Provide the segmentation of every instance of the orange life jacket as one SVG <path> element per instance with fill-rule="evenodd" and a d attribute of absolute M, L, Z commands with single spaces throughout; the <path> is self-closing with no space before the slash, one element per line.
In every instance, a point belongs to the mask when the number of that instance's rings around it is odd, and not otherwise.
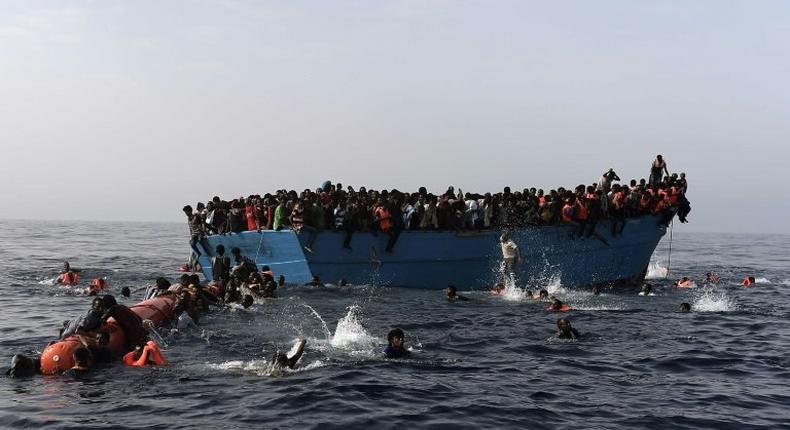
<path fill-rule="evenodd" d="M 389 211 L 383 206 L 378 206 L 374 212 L 374 214 L 379 220 L 379 225 L 381 230 L 385 232 L 389 230 L 391 226 L 390 215 Z"/>
<path fill-rule="evenodd" d="M 76 272 L 74 272 L 68 271 L 70 272 L 65 272 L 60 275 L 59 280 L 60 283 L 66 285 L 76 285 L 78 282 L 78 276 Z"/>
<path fill-rule="evenodd" d="M 136 360 L 134 356 L 135 351 L 131 351 L 124 356 L 123 359 L 124 364 L 137 367 L 143 367 L 147 364 L 164 365 L 166 362 L 158 345 L 153 341 L 148 341 L 144 347 L 140 355 Z"/>
<path fill-rule="evenodd" d="M 550 307 L 549 307 L 545 310 L 552 312 L 566 312 L 570 310 L 571 310 L 570 306 L 566 304 L 564 304 L 559 308 L 561 309 L 553 309 Z"/>
<path fill-rule="evenodd" d="M 623 204 L 624 194 L 623 192 L 618 192 L 614 194 L 612 201 L 612 205 L 616 210 L 622 209 Z"/>
<path fill-rule="evenodd" d="M 745 277 L 742 283 L 742 286 L 750 286 L 754 284 L 749 278 L 750 277 Z"/>

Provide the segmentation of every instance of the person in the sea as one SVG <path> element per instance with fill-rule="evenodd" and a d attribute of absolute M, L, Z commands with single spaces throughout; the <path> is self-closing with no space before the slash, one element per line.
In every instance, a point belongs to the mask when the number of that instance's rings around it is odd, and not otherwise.
<path fill-rule="evenodd" d="M 84 346 L 90 351 L 94 364 L 103 364 L 110 363 L 116 360 L 115 354 L 113 352 L 109 347 L 110 335 L 108 331 L 101 331 L 96 333 L 95 338 L 95 342 L 91 342 L 84 336 L 80 336 L 80 340 Z"/>
<path fill-rule="evenodd" d="M 547 300 L 549 297 L 548 291 L 544 289 L 542 289 L 541 291 L 540 289 L 538 296 L 534 296 L 533 299 L 535 300 L 539 300 L 544 301 L 542 300 Z"/>
<path fill-rule="evenodd" d="M 453 285 L 449 285 L 446 290 L 446 296 L 448 300 L 455 301 L 469 301 L 469 298 L 461 295 L 459 295 L 458 296 L 456 287 Z"/>
<path fill-rule="evenodd" d="M 29 377 L 41 373 L 41 368 L 40 357 L 38 356 L 31 358 L 21 354 L 15 354 L 11 360 L 11 366 L 6 370 L 5 374 L 10 377 Z"/>
<path fill-rule="evenodd" d="M 232 269 L 232 271 L 236 271 L 237 276 L 242 280 L 247 280 L 250 274 L 258 271 L 256 263 L 248 257 L 242 255 L 240 248 L 236 247 L 231 248 L 231 253 L 233 256 L 235 264 Z"/>
<path fill-rule="evenodd" d="M 519 249 L 515 242 L 511 239 L 507 233 L 503 233 L 500 238 L 500 243 L 503 257 L 504 267 L 504 274 L 510 277 L 514 277 L 516 272 L 516 268 L 519 258 Z"/>
<path fill-rule="evenodd" d="M 252 295 L 246 294 L 243 298 L 241 302 L 242 308 L 246 309 L 253 305 L 254 301 Z"/>
<path fill-rule="evenodd" d="M 548 309 L 552 311 L 561 311 L 563 307 L 563 303 L 557 298 L 552 296 L 552 300 L 550 304 Z"/>
<path fill-rule="evenodd" d="M 278 275 L 277 283 L 278 287 L 283 287 L 285 284 L 285 277 L 284 275 L 280 275 L 279 277 Z"/>
<path fill-rule="evenodd" d="M 707 272 L 706 275 L 706 282 L 715 284 L 719 283 L 721 279 L 719 275 L 715 272 Z"/>
<path fill-rule="evenodd" d="M 321 282 L 320 277 L 316 275 L 312 277 L 311 281 L 308 282 L 304 284 L 304 286 L 317 287 L 322 287 L 325 285 Z"/>
<path fill-rule="evenodd" d="M 648 296 L 652 294 L 652 285 L 648 283 L 643 283 L 643 284 L 640 289 L 639 295 L 642 296 Z"/>
<path fill-rule="evenodd" d="M 129 308 L 118 303 L 112 295 L 106 295 L 103 297 L 104 313 L 101 320 L 105 321 L 112 316 L 122 330 L 125 336 L 126 346 L 130 351 L 136 347 L 145 345 L 148 340 L 148 332 L 144 326 L 140 317 Z"/>
<path fill-rule="evenodd" d="M 78 274 L 79 270 L 75 269 L 72 269 L 68 261 L 65 261 L 63 265 L 63 269 L 62 273 L 58 277 L 57 282 L 64 285 L 77 285 L 79 277 Z"/>
<path fill-rule="evenodd" d="M 562 339 L 578 339 L 580 336 L 579 332 L 574 328 L 569 320 L 565 318 L 559 318 L 557 321 L 557 326 L 558 330 L 556 336 L 557 338 Z"/>
<path fill-rule="evenodd" d="M 679 311 L 683 313 L 686 313 L 691 311 L 691 306 L 689 303 L 685 302 L 684 302 L 680 304 Z"/>
<path fill-rule="evenodd" d="M 692 286 L 693 281 L 688 277 L 685 276 L 680 279 L 674 283 L 674 286 L 678 288 L 688 288 Z"/>
<path fill-rule="evenodd" d="M 387 358 L 400 358 L 408 356 L 410 353 L 405 347 L 405 336 L 403 331 L 399 328 L 395 328 L 390 331 L 387 336 L 388 342 L 388 346 L 384 349 L 384 353 Z"/>
<path fill-rule="evenodd" d="M 78 377 L 84 375 L 90 370 L 93 358 L 89 349 L 83 346 L 74 349 L 72 356 L 74 363 L 73 367 L 63 372 L 63 375 L 69 377 Z"/>
<path fill-rule="evenodd" d="M 756 278 L 753 276 L 748 276 L 742 281 L 741 285 L 746 287 L 754 285 L 756 282 Z"/>
<path fill-rule="evenodd" d="M 60 335 L 60 339 L 65 339 L 70 336 L 75 334 L 95 331 L 101 327 L 102 321 L 102 317 L 105 311 L 104 299 L 101 297 L 95 297 L 92 302 L 90 310 L 86 312 L 86 314 L 72 321 L 64 322 L 64 328 Z"/>
<path fill-rule="evenodd" d="M 505 290 L 505 286 L 503 282 L 498 282 L 490 289 L 491 293 L 496 294 L 501 294 Z"/>
<path fill-rule="evenodd" d="M 600 286 L 596 285 L 597 286 L 593 286 L 592 290 L 592 294 L 594 295 L 598 295 L 601 293 L 601 289 Z"/>
<path fill-rule="evenodd" d="M 144 300 L 148 300 L 159 296 L 167 293 L 169 288 L 170 288 L 171 284 L 166 278 L 162 277 L 158 277 L 155 282 L 155 285 L 150 286 L 145 290 Z"/>
<path fill-rule="evenodd" d="M 131 294 L 131 291 L 129 287 L 128 286 L 124 286 L 121 290 L 122 297 L 129 298 Z"/>
<path fill-rule="evenodd" d="M 273 371 L 282 370 L 286 368 L 290 369 L 294 369 L 299 360 L 303 354 L 306 344 L 306 340 L 301 337 L 298 341 L 298 346 L 296 352 L 289 358 L 286 353 L 284 353 L 278 350 L 275 354 L 270 364 Z"/>

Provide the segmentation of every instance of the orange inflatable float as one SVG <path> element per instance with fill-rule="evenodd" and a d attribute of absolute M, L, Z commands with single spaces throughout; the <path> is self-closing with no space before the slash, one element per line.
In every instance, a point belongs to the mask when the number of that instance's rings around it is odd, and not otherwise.
<path fill-rule="evenodd" d="M 62 372 L 74 367 L 73 351 L 83 345 L 80 339 L 76 334 L 63 340 L 56 341 L 47 346 L 41 354 L 41 373 L 46 374 L 53 374 Z M 175 308 L 177 297 L 171 294 L 163 295 L 141 302 L 130 307 L 142 320 L 150 320 L 157 326 L 161 326 L 175 317 Z M 98 331 L 107 331 L 110 335 L 110 340 L 107 346 L 116 354 L 126 353 L 125 340 L 125 335 L 113 318 L 109 318 Z M 92 336 L 83 336 L 87 342 L 95 342 Z"/>

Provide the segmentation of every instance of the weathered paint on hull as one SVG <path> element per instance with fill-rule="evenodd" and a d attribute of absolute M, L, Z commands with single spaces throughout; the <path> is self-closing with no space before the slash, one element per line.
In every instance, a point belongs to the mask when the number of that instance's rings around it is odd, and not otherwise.
<path fill-rule="evenodd" d="M 313 247 L 313 253 L 305 252 L 301 246 L 309 239 L 305 233 L 296 234 L 290 230 L 268 231 L 209 236 L 202 244 L 204 252 L 200 259 L 205 277 L 211 279 L 210 258 L 216 245 L 222 243 L 229 255 L 231 247 L 238 246 L 244 255 L 256 260 L 258 266 L 269 265 L 276 275 L 284 274 L 288 283 L 308 282 L 314 274 L 324 282 L 334 283 L 344 278 L 351 284 L 372 284 L 437 289 L 453 284 L 461 288 L 478 288 L 491 286 L 500 273 L 501 252 L 499 246 L 500 229 L 475 232 L 403 231 L 391 254 L 384 251 L 388 238 L 386 234 L 355 233 L 351 242 L 352 251 L 342 247 L 344 232 L 319 232 Z M 615 283 L 640 280 L 658 243 L 667 230 L 654 215 L 628 220 L 622 236 L 611 237 L 611 223 L 603 222 L 597 228 L 598 238 L 571 239 L 572 228 L 566 226 L 508 229 L 524 257 L 517 270 L 519 286 L 539 286 L 554 278 L 559 278 L 563 285 L 574 286 Z"/>

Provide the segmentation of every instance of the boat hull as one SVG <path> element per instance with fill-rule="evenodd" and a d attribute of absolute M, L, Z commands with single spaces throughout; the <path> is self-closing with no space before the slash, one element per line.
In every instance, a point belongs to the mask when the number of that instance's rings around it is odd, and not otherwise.
<path fill-rule="evenodd" d="M 323 231 L 318 234 L 311 252 L 304 251 L 303 245 L 307 243 L 308 235 L 303 232 L 265 230 L 210 236 L 200 242 L 202 271 L 211 280 L 211 258 L 216 245 L 223 244 L 226 250 L 239 246 L 243 255 L 255 260 L 259 268 L 267 264 L 276 275 L 285 275 L 287 283 L 303 283 L 318 275 L 323 282 L 335 283 L 342 279 L 351 284 L 370 284 L 431 289 L 440 289 L 452 284 L 460 288 L 486 288 L 501 277 L 501 254 L 499 239 L 502 230 L 466 231 L 462 232 L 402 231 L 392 253 L 384 252 L 388 238 L 387 234 L 355 233 L 351 241 L 351 251 L 342 247 L 345 232 Z M 644 216 L 639 218 L 628 219 L 623 234 L 613 238 L 609 221 L 598 224 L 595 237 L 580 239 L 571 237 L 576 228 L 568 226 L 553 226 L 509 229 L 508 233 L 518 245 L 523 258 L 515 270 L 519 286 L 541 286 L 554 279 L 570 287 L 641 281 L 654 250 L 666 231 L 658 216 Z"/>

